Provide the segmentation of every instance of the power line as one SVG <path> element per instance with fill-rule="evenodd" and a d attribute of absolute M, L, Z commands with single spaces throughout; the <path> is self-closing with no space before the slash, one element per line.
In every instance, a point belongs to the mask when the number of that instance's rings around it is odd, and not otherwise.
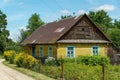
<path fill-rule="evenodd" d="M 50 7 L 52 6 L 49 6 L 44 0 L 40 0 L 44 3 L 42 4 L 45 4 L 45 7 L 49 8 L 51 12 L 54 12 L 53 8 Z"/>
<path fill-rule="evenodd" d="M 55 0 L 54 0 L 58 7 L 62 10 L 64 10 L 64 8 Z"/>

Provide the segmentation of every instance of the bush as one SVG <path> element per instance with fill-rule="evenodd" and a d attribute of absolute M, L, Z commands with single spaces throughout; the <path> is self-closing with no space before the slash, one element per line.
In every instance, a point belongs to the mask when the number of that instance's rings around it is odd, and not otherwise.
<path fill-rule="evenodd" d="M 8 62 L 12 64 L 13 62 L 14 64 L 14 60 L 16 53 L 14 50 L 8 50 L 10 51 L 5 51 L 4 53 L 4 57 L 6 61 L 10 61 Z"/>
<path fill-rule="evenodd" d="M 22 67 L 30 69 L 35 69 L 36 65 L 37 67 L 38 65 L 37 66 L 38 62 L 35 58 L 30 55 L 28 55 L 24 53 L 20 53 L 18 54 L 17 54 L 14 60 L 15 62 L 18 67 Z"/>
<path fill-rule="evenodd" d="M 22 66 L 24 58 L 24 53 L 20 53 L 18 54 L 17 54 L 14 60 L 15 64 L 19 67 L 22 67 L 23 65 Z"/>
<path fill-rule="evenodd" d="M 30 69 L 32 69 L 36 67 L 37 65 L 38 63 L 39 65 L 38 60 L 36 60 L 33 56 L 29 55 L 24 55 L 23 66 L 24 67 Z"/>
<path fill-rule="evenodd" d="M 92 66 L 98 65 L 109 64 L 109 60 L 110 61 L 108 57 L 102 56 L 82 56 L 78 58 L 77 59 L 77 63 L 81 63 L 87 65 L 94 65 Z"/>
<path fill-rule="evenodd" d="M 45 59 L 45 64 L 50 66 L 54 66 L 55 64 L 55 58 L 51 57 L 47 57 L 49 58 Z"/>

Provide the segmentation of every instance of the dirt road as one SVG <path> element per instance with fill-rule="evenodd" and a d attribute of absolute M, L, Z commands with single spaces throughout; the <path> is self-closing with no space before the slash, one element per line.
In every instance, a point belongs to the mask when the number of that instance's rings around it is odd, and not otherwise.
<path fill-rule="evenodd" d="M 6 66 L 1 62 L 5 61 L 2 59 L 0 61 L 0 80 L 34 80 L 34 79 L 30 77 L 19 72 L 10 68 Z"/>

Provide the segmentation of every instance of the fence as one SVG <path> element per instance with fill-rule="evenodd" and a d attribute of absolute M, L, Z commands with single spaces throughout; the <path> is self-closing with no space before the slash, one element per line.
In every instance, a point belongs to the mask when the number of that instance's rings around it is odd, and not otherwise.
<path fill-rule="evenodd" d="M 76 62 L 70 63 L 63 63 L 62 59 L 60 65 L 61 66 L 51 65 L 53 66 L 47 65 L 40 65 L 40 73 L 46 74 L 46 75 L 56 79 L 57 80 L 120 80 L 120 65 L 112 66 L 114 65 L 110 65 L 104 66 L 106 65 L 98 66 L 88 66 L 80 64 L 74 63 Z"/>

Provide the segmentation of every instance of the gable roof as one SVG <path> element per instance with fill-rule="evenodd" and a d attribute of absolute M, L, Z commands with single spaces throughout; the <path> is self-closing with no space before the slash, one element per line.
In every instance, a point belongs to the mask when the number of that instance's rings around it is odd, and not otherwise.
<path fill-rule="evenodd" d="M 82 15 L 66 19 L 58 21 L 56 21 L 49 23 L 45 24 L 41 26 L 37 29 L 28 37 L 21 43 L 21 45 L 34 44 L 54 44 L 55 43 L 66 33 L 80 20 L 83 19 L 81 18 L 85 16 L 92 22 L 85 13 L 84 15 Z M 102 33 L 106 38 L 109 42 L 109 39 Z M 94 22 L 93 24 L 95 25 Z"/>

